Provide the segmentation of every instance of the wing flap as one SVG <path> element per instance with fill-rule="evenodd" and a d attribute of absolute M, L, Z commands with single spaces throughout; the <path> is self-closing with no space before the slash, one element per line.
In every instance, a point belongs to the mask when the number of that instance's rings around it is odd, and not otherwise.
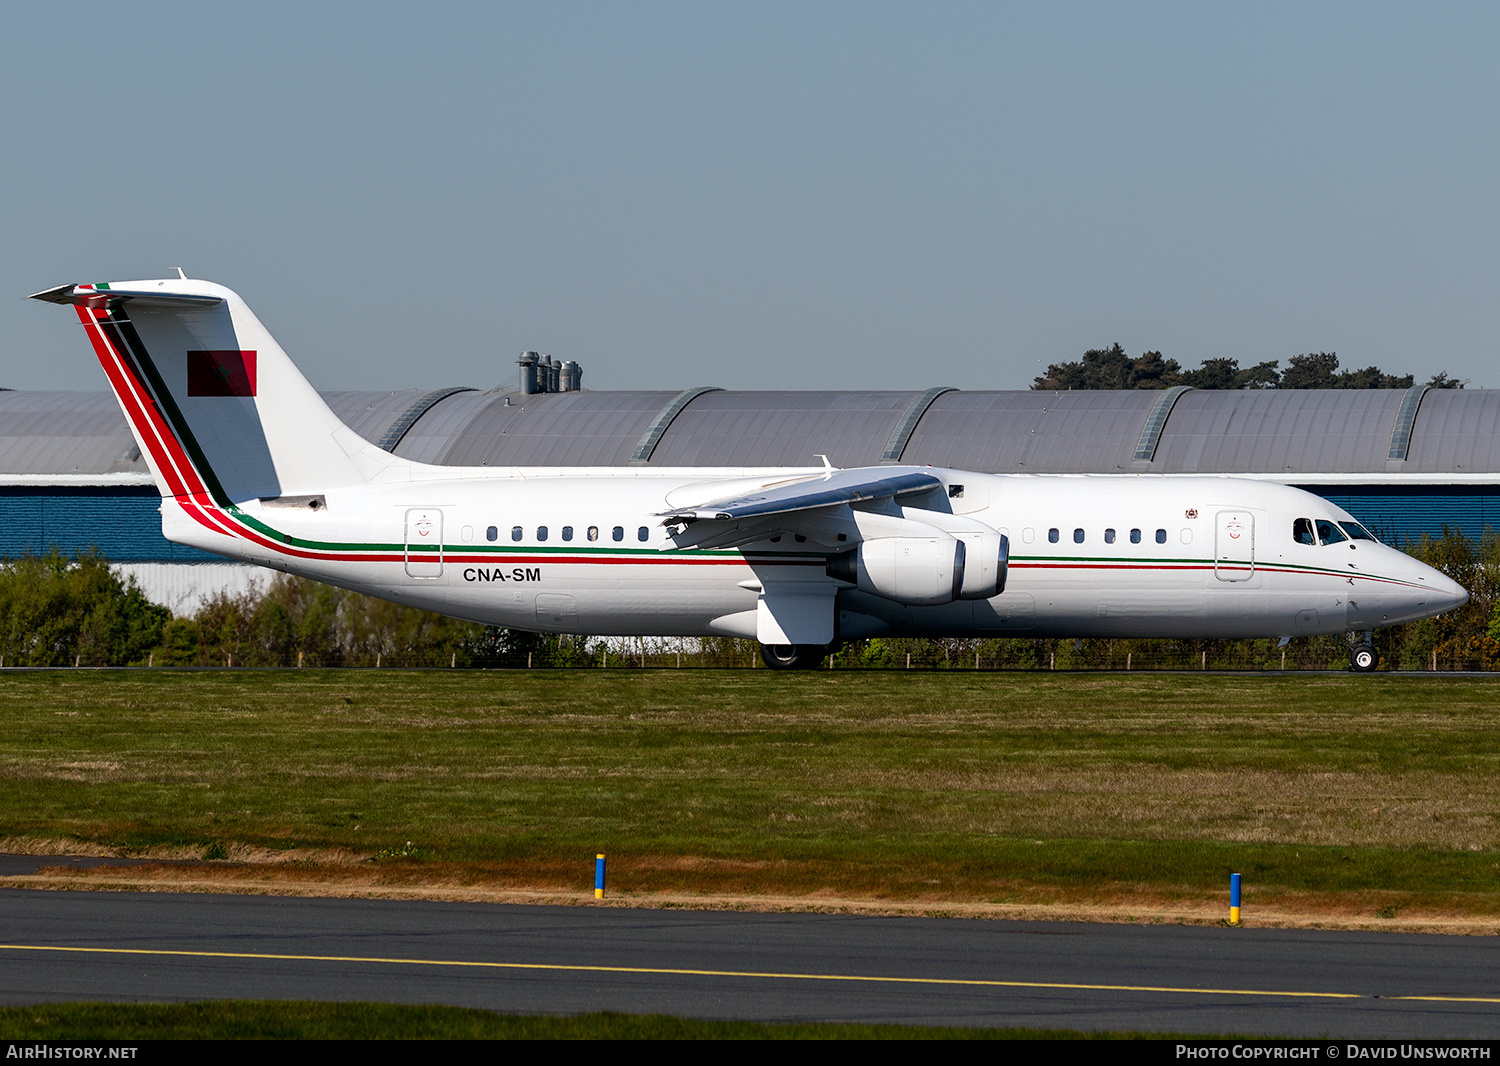
<path fill-rule="evenodd" d="M 705 520 L 726 521 L 751 519 L 924 493 L 941 487 L 942 483 L 937 477 L 918 468 L 881 467 L 842 470 L 792 483 L 773 486 L 753 493 L 658 514 L 665 524 L 682 524 Z"/>

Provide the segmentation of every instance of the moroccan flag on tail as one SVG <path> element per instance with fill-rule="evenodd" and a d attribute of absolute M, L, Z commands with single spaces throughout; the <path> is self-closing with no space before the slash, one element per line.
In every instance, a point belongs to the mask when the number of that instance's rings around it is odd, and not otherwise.
<path fill-rule="evenodd" d="M 192 397 L 254 397 L 256 393 L 256 351 L 224 350 L 189 350 L 187 354 L 187 373 L 188 395 Z"/>

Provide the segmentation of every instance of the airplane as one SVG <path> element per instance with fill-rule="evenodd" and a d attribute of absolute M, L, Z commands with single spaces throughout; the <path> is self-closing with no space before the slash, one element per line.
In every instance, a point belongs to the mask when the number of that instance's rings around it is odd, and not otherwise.
<path fill-rule="evenodd" d="M 56 286 L 33 298 L 74 306 L 162 495 L 163 534 L 177 543 L 454 617 L 521 630 L 602 635 L 729 636 L 756 640 L 768 667 L 812 669 L 844 641 L 875 636 L 1223 638 L 1348 634 L 1354 670 L 1374 670 L 1373 630 L 1450 611 L 1467 602 L 1468 592 L 1445 575 L 1380 542 L 1349 514 L 1318 496 L 1287 486 L 1228 477 L 1000 475 L 908 464 L 836 469 L 828 461 L 800 468 L 463 468 L 416 463 L 379 449 L 342 424 L 240 297 L 227 287 L 185 278 Z"/>

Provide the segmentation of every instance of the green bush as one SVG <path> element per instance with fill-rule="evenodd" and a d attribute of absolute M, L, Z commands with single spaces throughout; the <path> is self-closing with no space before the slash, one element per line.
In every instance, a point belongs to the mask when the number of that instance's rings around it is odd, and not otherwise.
<path fill-rule="evenodd" d="M 133 583 L 122 583 L 103 557 L 90 552 L 68 560 L 54 549 L 48 556 L 27 555 L 0 563 L 0 662 L 11 666 L 106 665 L 144 665 L 162 639 L 163 626 L 172 618 L 168 609 L 150 603 Z"/>

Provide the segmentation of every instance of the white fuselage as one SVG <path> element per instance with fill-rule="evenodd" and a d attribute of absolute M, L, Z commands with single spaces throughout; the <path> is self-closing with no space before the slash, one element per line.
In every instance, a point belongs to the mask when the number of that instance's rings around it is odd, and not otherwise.
<path fill-rule="evenodd" d="M 1442 613 L 1467 601 L 1467 592 L 1442 574 L 1374 540 L 1343 511 L 1307 492 L 1257 481 L 1209 478 L 996 475 L 894 464 L 844 469 L 511 469 L 438 467 L 408 460 L 370 444 L 338 419 L 237 293 L 209 281 L 180 278 L 57 286 L 34 295 L 44 301 L 73 306 L 162 494 L 163 532 L 173 541 L 434 611 L 516 629 L 608 635 L 728 635 L 756 639 L 786 667 L 816 661 L 802 651 L 880 634 L 1186 637 L 1282 637 L 1367 630 Z"/>
<path fill-rule="evenodd" d="M 1352 523 L 1349 515 L 1317 496 L 1284 486 L 1231 478 L 994 475 L 932 469 L 947 490 L 896 509 L 909 517 L 939 511 L 981 522 L 1009 537 L 1009 573 L 1002 595 L 913 607 L 827 577 L 825 559 L 850 544 L 838 530 L 855 528 L 848 508 L 810 533 L 803 527 L 732 549 L 678 549 L 660 514 L 702 486 L 723 494 L 725 484 L 766 485 L 813 477 L 820 471 L 555 469 L 506 472 L 426 468 L 422 479 L 329 490 L 323 497 L 241 503 L 237 519 L 265 532 L 261 538 L 226 535 L 164 499 L 164 531 L 173 540 L 395 601 L 489 624 L 527 630 L 611 635 L 754 636 L 757 599 L 768 586 L 836 589 L 839 639 L 881 635 L 1214 637 L 1295 636 L 1373 629 L 1439 613 L 1466 602 L 1467 592 L 1435 570 L 1374 540 L 1298 543 L 1293 532 L 1297 520 Z"/>

